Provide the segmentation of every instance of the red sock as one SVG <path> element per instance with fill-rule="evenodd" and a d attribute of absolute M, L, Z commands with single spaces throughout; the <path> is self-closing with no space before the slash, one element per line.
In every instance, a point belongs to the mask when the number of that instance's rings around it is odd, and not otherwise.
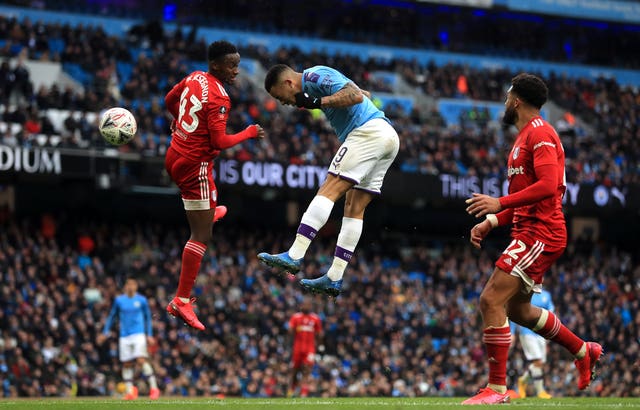
<path fill-rule="evenodd" d="M 483 341 L 486 348 L 489 365 L 489 383 L 497 385 L 506 386 L 506 371 L 509 347 L 511 343 L 511 334 L 509 326 L 497 328 L 486 328 L 483 332 Z"/>
<path fill-rule="evenodd" d="M 198 273 L 200 268 L 202 258 L 206 250 L 206 245 L 197 241 L 189 240 L 185 245 L 182 256 L 182 263 L 178 288 L 176 295 L 178 297 L 189 298 Z"/>
<path fill-rule="evenodd" d="M 583 347 L 584 341 L 578 337 L 566 327 L 561 322 L 553 313 L 542 308 L 542 314 L 537 325 L 533 330 L 543 337 L 558 343 L 564 347 L 574 356 Z M 548 314 L 544 323 L 540 329 L 540 321 L 545 315 L 546 311 Z"/>

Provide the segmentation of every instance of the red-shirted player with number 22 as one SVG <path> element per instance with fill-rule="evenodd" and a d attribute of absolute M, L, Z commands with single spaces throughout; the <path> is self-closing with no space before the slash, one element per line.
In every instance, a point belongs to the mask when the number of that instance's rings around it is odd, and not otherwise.
<path fill-rule="evenodd" d="M 289 320 L 289 333 L 293 338 L 293 348 L 291 366 L 291 378 L 290 387 L 288 393 L 289 398 L 293 395 L 297 387 L 299 374 L 302 373 L 302 377 L 300 395 L 304 398 L 308 393 L 308 387 L 310 370 L 315 361 L 316 345 L 321 340 L 323 333 L 321 320 L 319 316 L 311 312 L 312 304 L 310 299 L 306 297 L 303 301 L 299 312 L 295 313 Z"/>
<path fill-rule="evenodd" d="M 564 326 L 554 314 L 531 304 L 532 292 L 540 291 L 544 274 L 563 253 L 567 243 L 567 233 L 562 207 L 562 198 L 566 188 L 564 151 L 559 137 L 554 128 L 540 117 L 540 109 L 547 99 L 548 91 L 546 84 L 538 76 L 522 73 L 513 78 L 505 103 L 504 124 L 514 125 L 519 131 L 508 159 L 507 178 L 509 182 L 508 195 L 498 198 L 475 193 L 466 201 L 468 213 L 477 217 L 487 216 L 485 220 L 471 228 L 471 243 L 478 249 L 483 238 L 496 226 L 512 224 L 511 234 L 512 240 L 496 263 L 496 267 L 480 295 L 480 308 L 483 320 L 483 338 L 489 362 L 489 378 L 487 387 L 481 389 L 479 393 L 463 402 L 463 404 L 496 404 L 510 401 L 506 386 L 506 367 L 511 336 L 508 319 L 532 330 L 542 336 L 563 346 L 574 356 L 578 374 L 577 386 L 584 390 L 595 376 L 594 369 L 602 354 L 602 346 L 595 342 L 585 342 Z"/>
<path fill-rule="evenodd" d="M 172 123 L 172 140 L 165 157 L 165 168 L 172 179 L 179 187 L 191 233 L 190 237 L 183 249 L 180 277 L 176 296 L 167 307 L 167 313 L 181 318 L 190 326 L 199 330 L 204 330 L 204 326 L 198 319 L 193 310 L 193 301 L 190 297 L 207 244 L 210 240 L 217 201 L 217 193 L 212 174 L 213 162 L 221 150 L 231 147 L 251 138 L 264 137 L 264 130 L 257 124 L 249 125 L 245 130 L 233 135 L 226 134 L 226 125 L 231 104 L 223 83 L 232 84 L 239 72 L 240 55 L 234 45 L 225 41 L 218 41 L 210 44 L 208 48 L 208 72 L 196 71 L 190 74 L 173 87 L 165 98 L 165 104 L 167 109 L 175 119 Z"/>

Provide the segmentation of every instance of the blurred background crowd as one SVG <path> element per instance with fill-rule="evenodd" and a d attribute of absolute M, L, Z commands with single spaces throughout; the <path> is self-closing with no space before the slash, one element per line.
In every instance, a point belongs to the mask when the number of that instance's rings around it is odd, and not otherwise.
<path fill-rule="evenodd" d="M 56 212 L 35 216 L 0 214 L 0 395 L 8 396 L 116 395 L 120 378 L 116 336 L 103 345 L 95 345 L 114 297 L 121 292 L 124 278 L 134 276 L 150 302 L 157 343 L 150 355 L 164 395 L 223 395 L 272 398 L 286 393 L 291 345 L 285 325 L 304 297 L 296 284 L 270 274 L 254 257 L 259 250 L 278 251 L 290 245 L 283 225 L 267 229 L 218 223 L 197 283 L 198 313 L 208 330 L 197 335 L 163 311 L 177 284 L 182 247 L 188 235 L 186 226 L 163 221 L 124 221 Z M 634 47 L 640 42 L 637 26 L 485 11 L 425 5 L 414 9 L 333 0 L 311 5 L 293 0 L 273 1 L 227 1 L 214 12 L 193 1 L 193 14 L 172 16 L 185 24 L 186 30 L 169 30 L 157 20 L 135 25 L 122 36 L 109 35 L 99 26 L 39 22 L 13 15 L 0 15 L 0 144 L 12 147 L 107 148 L 97 131 L 96 114 L 111 106 L 129 107 L 138 120 L 138 136 L 119 152 L 162 158 L 169 144 L 169 118 L 162 99 L 171 86 L 194 69 L 205 69 L 206 42 L 196 32 L 204 23 L 222 28 L 453 52 L 639 69 L 640 60 Z M 312 396 L 469 396 L 486 383 L 477 298 L 503 244 L 498 237 L 481 252 L 472 251 L 464 240 L 415 236 L 391 230 L 366 232 L 345 276 L 345 292 L 337 299 L 314 298 L 315 311 L 323 318 L 325 351 L 313 370 Z M 640 267 L 638 255 L 586 234 L 571 238 L 570 246 L 545 281 L 562 321 L 582 338 L 601 341 L 606 351 L 601 375 L 587 392 L 577 392 L 572 357 L 551 344 L 544 384 L 552 395 L 640 396 L 640 351 Z M 546 76 L 551 102 L 566 114 L 555 123 L 567 154 L 567 182 L 618 186 L 640 182 L 640 91 L 610 78 L 576 78 L 556 73 Z M 481 110 L 466 113 L 455 123 L 447 123 L 435 105 L 414 105 L 409 111 L 391 105 L 384 108 L 400 135 L 401 149 L 393 167 L 407 174 L 505 176 L 507 150 L 515 133 Z M 257 72 L 280 62 L 301 69 L 316 64 L 333 65 L 371 93 L 394 93 L 394 87 L 374 73 L 393 73 L 423 98 L 502 102 L 513 72 L 507 69 L 421 63 L 411 59 L 366 59 L 346 54 L 284 46 L 274 52 L 257 45 L 239 45 L 241 57 L 258 63 Z M 223 152 L 221 157 L 325 166 L 339 145 L 328 123 L 314 111 L 283 109 L 261 89 L 262 78 L 244 71 L 238 83 L 228 88 L 233 103 L 228 126 L 233 133 L 256 121 L 266 129 L 267 137 Z M 132 18 L 155 12 L 154 2 L 139 1 L 127 8 L 114 8 L 107 2 L 29 1 L 31 7 Z M 25 64 L 27 60 L 59 63 L 82 87 L 63 84 L 37 87 Z M 332 235 L 322 231 L 308 255 L 302 275 L 313 278 L 326 270 L 333 252 Z M 510 354 L 510 381 L 525 364 L 518 344 Z"/>
<path fill-rule="evenodd" d="M 282 231 L 245 229 L 218 223 L 195 288 L 198 312 L 207 329 L 197 335 L 181 322 L 167 315 L 163 309 L 175 289 L 186 228 L 157 223 L 116 224 L 61 215 L 48 215 L 41 220 L 15 220 L 0 232 L 0 293 L 4 296 L 0 316 L 0 382 L 5 396 L 115 395 L 120 378 L 116 335 L 102 345 L 95 345 L 115 296 L 121 293 L 125 277 L 137 277 L 141 293 L 149 298 L 157 344 L 152 349 L 151 359 L 163 394 L 259 397 L 285 396 L 287 386 L 291 346 L 286 327 L 289 317 L 296 312 L 303 295 L 298 285 L 270 273 L 254 258 L 258 251 L 283 249 L 288 238 Z M 484 382 L 484 351 L 481 339 L 478 297 L 485 277 L 493 270 L 493 259 L 501 249 L 488 243 L 483 253 L 473 252 L 466 243 L 409 239 L 406 235 L 367 233 L 345 276 L 346 289 L 337 299 L 315 298 L 313 310 L 323 318 L 325 351 L 314 368 L 310 396 L 463 396 L 473 394 Z M 600 376 L 587 392 L 578 392 L 573 360 L 561 347 L 551 344 L 544 384 L 552 395 L 639 396 L 640 372 L 637 366 L 640 313 L 637 289 L 640 271 L 630 255 L 584 237 L 576 239 L 545 280 L 562 321 L 583 338 L 599 340 L 607 350 Z M 329 268 L 333 248 L 329 232 L 322 233 L 307 255 L 303 275 L 312 278 Z M 511 384 L 525 363 L 520 347 L 514 346 L 509 367 Z"/>

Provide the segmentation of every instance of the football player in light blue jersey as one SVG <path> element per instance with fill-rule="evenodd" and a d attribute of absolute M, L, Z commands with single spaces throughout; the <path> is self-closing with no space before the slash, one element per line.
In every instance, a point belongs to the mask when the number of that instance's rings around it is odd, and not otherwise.
<path fill-rule="evenodd" d="M 341 292 L 343 274 L 361 235 L 365 209 L 374 197 L 380 194 L 383 180 L 399 149 L 398 135 L 385 115 L 371 102 L 369 93 L 361 89 L 351 80 L 335 69 L 324 66 L 315 66 L 298 73 L 287 65 L 279 64 L 270 68 L 265 79 L 265 88 L 269 94 L 284 104 L 310 109 L 321 109 L 330 122 L 342 144 L 329 165 L 327 177 L 303 215 L 293 244 L 288 251 L 278 254 L 259 253 L 258 258 L 265 264 L 295 275 L 300 269 L 302 260 L 312 240 L 327 221 L 336 201 L 346 194 L 343 219 L 334 254 L 333 262 L 327 273 L 317 279 L 301 279 L 301 285 L 311 291 L 336 296 Z"/>
<path fill-rule="evenodd" d="M 152 367 L 148 360 L 147 344 L 153 344 L 151 315 L 147 299 L 137 292 L 138 286 L 137 281 L 131 277 L 125 281 L 124 293 L 116 297 L 113 304 L 102 333 L 97 340 L 100 345 L 109 335 L 114 320 L 117 316 L 119 323 L 119 359 L 123 364 L 122 375 L 126 388 L 125 400 L 135 400 L 138 395 L 138 389 L 133 384 L 134 368 L 135 364 L 141 365 L 143 375 L 149 382 L 149 397 L 153 400 L 158 398 L 160 394 Z"/>
<path fill-rule="evenodd" d="M 519 338 L 526 360 L 530 362 L 528 368 L 518 379 L 518 393 L 521 398 L 525 398 L 528 380 L 532 380 L 538 398 L 548 399 L 552 397 L 545 389 L 543 383 L 544 374 L 543 372 L 547 354 L 547 340 L 528 328 L 516 324 L 511 321 L 511 327 L 512 335 L 519 334 Z M 553 312 L 555 308 L 551 298 L 551 294 L 543 289 L 540 293 L 534 292 L 531 299 L 531 304 L 549 311 Z"/>

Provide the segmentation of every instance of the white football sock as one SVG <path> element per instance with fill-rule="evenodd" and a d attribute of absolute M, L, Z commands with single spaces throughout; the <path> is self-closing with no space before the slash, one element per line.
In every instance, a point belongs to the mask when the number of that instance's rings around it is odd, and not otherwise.
<path fill-rule="evenodd" d="M 543 369 L 534 365 L 535 364 L 531 364 L 529 367 L 529 371 L 530 371 L 536 393 L 538 394 L 543 391 L 544 391 L 543 384 Z"/>
<path fill-rule="evenodd" d="M 149 385 L 150 389 L 156 389 L 157 387 L 157 383 L 153 370 L 152 366 L 148 362 L 144 362 L 142 366 L 142 374 L 147 378 Z"/>
<path fill-rule="evenodd" d="M 132 381 L 134 373 L 134 369 L 130 367 L 123 367 L 122 372 L 122 377 L 126 387 L 126 391 L 127 393 L 131 392 L 131 391 L 133 387 L 133 381 Z"/>
<path fill-rule="evenodd" d="M 341 279 L 356 247 L 362 232 L 363 226 L 363 220 L 355 218 L 343 217 L 341 229 L 337 241 L 333 262 L 327 273 L 328 277 L 333 281 Z"/>
<path fill-rule="evenodd" d="M 331 213 L 334 203 L 327 197 L 316 195 L 311 202 L 302 217 L 295 240 L 288 252 L 289 256 L 293 259 L 301 259 L 305 254 L 312 240 L 320 229 L 325 225 Z M 304 230 L 305 234 L 299 233 Z"/>

